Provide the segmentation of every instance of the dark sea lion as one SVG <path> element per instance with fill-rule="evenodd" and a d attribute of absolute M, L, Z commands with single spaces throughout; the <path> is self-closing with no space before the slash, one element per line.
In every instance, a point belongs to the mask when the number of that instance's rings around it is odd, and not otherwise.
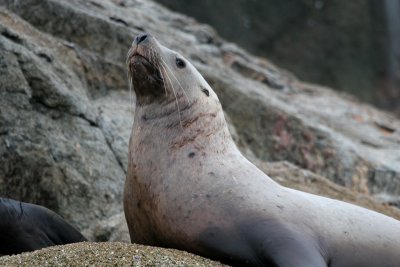
<path fill-rule="evenodd" d="M 22 202 L 4 198 L 0 198 L 0 255 L 8 255 L 31 251 L 51 246 L 86 241 L 86 238 L 78 231 L 58 215 L 52 211 L 44 207 L 37 205 Z"/>
<path fill-rule="evenodd" d="M 136 94 L 136 108 L 129 148 L 129 164 L 124 193 L 124 209 L 132 242 L 181 249 L 237 266 L 326 267 L 400 267 L 400 222 L 384 215 L 347 203 L 294 190 L 279 185 L 251 163 L 241 154 L 231 138 L 218 97 L 190 62 L 177 53 L 159 44 L 154 37 L 143 33 L 136 38 L 129 52 L 127 61 L 132 85 Z"/>

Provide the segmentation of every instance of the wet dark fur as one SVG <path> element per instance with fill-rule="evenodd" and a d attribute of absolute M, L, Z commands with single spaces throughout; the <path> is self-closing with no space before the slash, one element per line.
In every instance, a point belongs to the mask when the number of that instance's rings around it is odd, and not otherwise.
<path fill-rule="evenodd" d="M 58 215 L 45 207 L 4 198 L 0 198 L 0 255 L 8 255 L 31 251 L 51 246 L 86 241 L 85 237 Z"/>

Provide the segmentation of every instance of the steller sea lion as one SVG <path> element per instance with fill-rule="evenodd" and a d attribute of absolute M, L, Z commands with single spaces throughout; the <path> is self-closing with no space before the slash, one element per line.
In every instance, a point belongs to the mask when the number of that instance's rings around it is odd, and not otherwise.
<path fill-rule="evenodd" d="M 231 138 L 218 97 L 208 84 L 190 62 L 179 54 L 163 46 L 148 33 L 137 36 L 129 52 L 127 61 L 131 82 L 136 95 L 136 107 L 129 147 L 129 163 L 124 192 L 124 209 L 132 242 L 184 250 L 236 266 L 323 267 L 400 267 L 400 222 L 384 215 L 347 203 L 295 190 L 281 186 L 247 160 L 238 149 Z"/>

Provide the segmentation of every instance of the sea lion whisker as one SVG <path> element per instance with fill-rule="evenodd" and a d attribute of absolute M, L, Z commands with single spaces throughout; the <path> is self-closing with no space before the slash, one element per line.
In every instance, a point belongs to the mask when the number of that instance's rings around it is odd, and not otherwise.
<path fill-rule="evenodd" d="M 179 120 L 181 128 L 183 129 L 183 126 L 181 116 L 181 112 L 179 104 L 179 101 L 175 90 L 172 83 L 171 79 L 169 77 L 167 72 L 165 68 L 161 63 L 160 66 L 161 67 L 162 67 L 169 82 L 170 82 L 171 88 L 173 92 L 178 111 Z"/>
<path fill-rule="evenodd" d="M 129 64 L 129 60 L 130 60 L 133 47 L 133 46 L 128 50 L 127 55 L 126 64 L 128 65 Z"/>
<path fill-rule="evenodd" d="M 163 84 L 164 86 L 165 96 L 168 96 L 167 88 L 166 87 L 168 86 L 166 86 L 164 74 L 162 70 L 161 69 L 162 66 L 158 65 L 158 67 L 160 74 L 162 78 Z"/>
<path fill-rule="evenodd" d="M 161 78 L 163 81 L 165 94 L 166 96 L 168 95 L 166 87 L 164 80 L 164 76 L 163 76 L 161 71 L 160 70 L 160 64 L 158 60 L 157 62 L 157 55 L 158 55 L 154 48 L 150 48 L 150 61 L 158 71 L 159 75 L 160 73 Z"/>
<path fill-rule="evenodd" d="M 176 92 L 175 91 L 172 86 L 173 91 L 176 101 L 178 111 L 178 115 L 181 128 L 183 131 L 183 126 L 181 117 L 181 113 L 179 105 L 179 103 Z"/>
<path fill-rule="evenodd" d="M 156 62 L 158 62 L 157 59 L 157 55 L 158 55 L 156 51 L 154 50 L 156 49 L 151 49 L 153 56 L 153 58 L 152 59 L 154 64 L 157 65 Z"/>
<path fill-rule="evenodd" d="M 167 70 L 165 69 L 164 65 L 160 63 L 160 65 L 159 65 L 162 70 L 162 72 L 165 78 L 166 76 L 167 80 L 167 81 L 172 89 L 173 90 L 175 90 L 174 86 L 170 77 Z M 165 88 L 166 90 L 166 87 Z"/>
<path fill-rule="evenodd" d="M 178 83 L 178 84 L 182 90 L 185 95 L 185 96 L 187 100 L 188 104 L 190 104 L 190 101 L 188 96 L 186 92 L 182 86 L 180 82 L 169 67 L 161 56 L 160 57 L 161 63 L 165 66 L 172 75 L 174 78 Z"/>
<path fill-rule="evenodd" d="M 130 104 L 130 111 L 133 115 L 134 112 L 133 111 L 133 89 L 132 91 L 133 87 L 133 79 L 130 67 L 129 66 L 127 73 L 129 84 L 129 96 L 130 100 L 129 98 Z"/>
<path fill-rule="evenodd" d="M 133 108 L 133 81 L 132 70 L 130 64 L 130 62 L 132 54 L 133 46 L 129 49 L 129 50 L 127 54 L 126 64 L 128 67 L 127 75 L 128 77 L 129 85 L 129 89 L 130 107 L 130 111 L 132 114 L 134 113 Z"/>
<path fill-rule="evenodd" d="M 149 60 L 151 64 L 156 65 L 154 64 L 155 62 L 155 57 L 153 48 L 150 48 L 149 53 Z"/>
<path fill-rule="evenodd" d="M 129 93 L 130 97 L 130 106 L 131 112 L 133 115 L 134 111 L 133 108 L 134 102 L 133 95 L 134 87 L 133 82 L 133 78 L 131 75 L 130 80 L 131 78 L 130 83 L 130 95 Z"/>
<path fill-rule="evenodd" d="M 164 66 L 168 69 L 171 74 L 175 79 L 185 95 L 188 103 L 190 106 L 190 101 L 188 96 L 186 92 L 182 86 L 180 82 L 169 67 L 161 56 L 160 55 L 160 59 Z"/>

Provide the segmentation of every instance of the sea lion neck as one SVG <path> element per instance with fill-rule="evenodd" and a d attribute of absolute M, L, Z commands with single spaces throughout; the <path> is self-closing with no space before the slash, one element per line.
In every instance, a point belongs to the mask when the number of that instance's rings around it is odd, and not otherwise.
<path fill-rule="evenodd" d="M 178 102 L 169 102 L 161 104 L 155 103 L 136 107 L 134 122 L 132 133 L 139 140 L 147 140 L 146 143 L 159 146 L 161 142 L 164 149 L 178 149 L 192 146 L 207 147 L 212 151 L 224 150 L 235 145 L 228 129 L 220 103 L 216 101 L 209 106 L 203 102 L 195 99 L 188 103 L 182 97 Z M 177 103 L 179 103 L 181 107 L 178 112 Z"/>

